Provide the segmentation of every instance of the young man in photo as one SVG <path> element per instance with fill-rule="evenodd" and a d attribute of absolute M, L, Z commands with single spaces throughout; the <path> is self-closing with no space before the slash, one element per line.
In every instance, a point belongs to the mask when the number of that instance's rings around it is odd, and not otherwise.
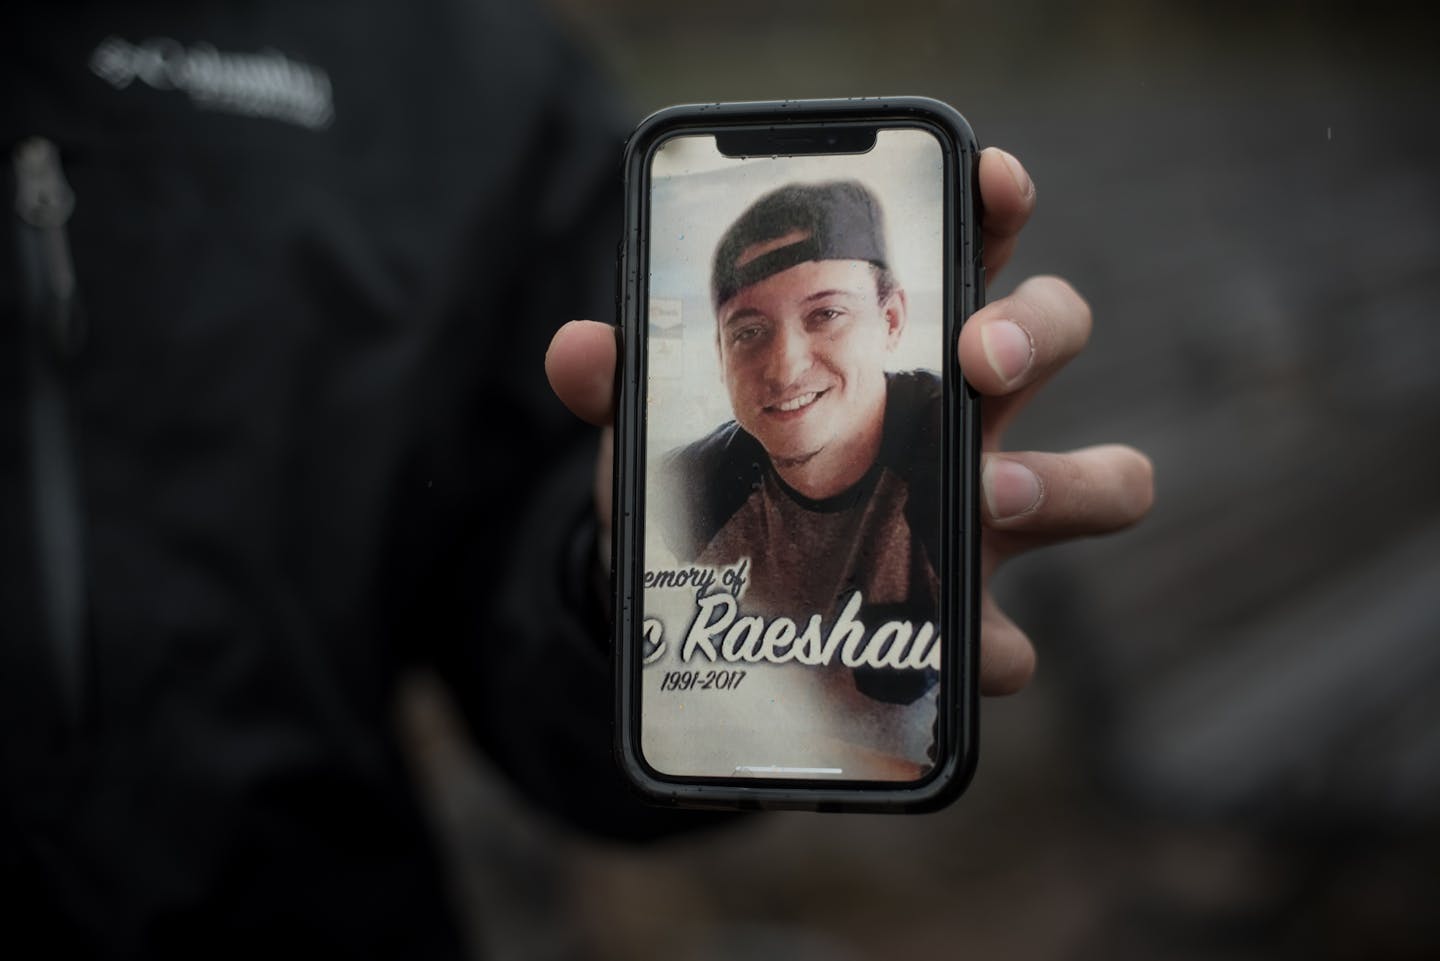
<path fill-rule="evenodd" d="M 900 619 L 919 625 L 938 621 L 940 548 L 942 389 L 940 376 L 929 371 L 887 372 L 886 366 L 907 330 L 908 297 L 891 270 L 880 203 L 869 189 L 854 180 L 786 185 L 759 198 L 725 231 L 715 253 L 711 286 L 720 368 L 735 419 L 664 459 L 665 487 L 676 495 L 666 526 L 666 540 L 680 559 L 718 568 L 749 559 L 744 611 L 807 619 L 818 612 L 829 622 L 846 610 L 868 627 Z M 922 671 L 858 671 L 856 685 L 876 699 L 910 701 L 921 694 L 930 681 Z M 937 326 L 934 357 L 941 356 Z"/>

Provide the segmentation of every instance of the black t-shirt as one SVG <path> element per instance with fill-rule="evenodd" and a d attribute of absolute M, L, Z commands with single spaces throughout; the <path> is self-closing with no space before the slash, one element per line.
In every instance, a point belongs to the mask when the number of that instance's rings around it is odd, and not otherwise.
<path fill-rule="evenodd" d="M 938 624 L 940 596 L 938 574 L 942 503 L 942 383 L 937 376 L 924 370 L 887 374 L 887 395 L 880 452 L 867 474 L 848 490 L 821 502 L 807 498 L 785 485 L 757 440 L 732 421 L 696 442 L 667 455 L 662 465 L 663 487 L 676 495 L 658 508 L 663 538 L 678 559 L 722 568 L 748 558 L 745 610 L 804 620 L 817 613 L 829 621 L 838 615 L 857 590 L 862 596 L 861 621 L 870 624 L 898 621 Z M 856 686 L 875 699 L 902 703 L 916 699 L 935 682 L 930 672 L 862 668 L 855 671 Z"/>
<path fill-rule="evenodd" d="M 939 497 L 937 485 L 920 483 L 913 491 L 909 473 L 897 466 L 878 461 L 861 481 L 834 497 L 817 502 L 788 487 L 773 469 L 765 471 L 753 491 L 714 533 L 694 561 L 701 565 L 723 567 L 747 560 L 746 609 L 803 620 L 816 612 L 831 620 L 853 592 L 860 591 L 865 605 L 907 610 L 917 621 L 938 621 L 938 577 L 920 532 L 911 531 L 909 505 L 911 497 Z M 939 513 L 935 506 L 922 512 Z"/>

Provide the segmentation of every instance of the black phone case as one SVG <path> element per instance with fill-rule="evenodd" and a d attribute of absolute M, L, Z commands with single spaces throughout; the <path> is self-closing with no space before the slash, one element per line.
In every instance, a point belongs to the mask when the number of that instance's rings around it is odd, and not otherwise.
<path fill-rule="evenodd" d="M 961 375 L 954 348 L 961 323 L 984 303 L 977 177 L 978 149 L 968 122 L 949 105 L 926 97 L 693 104 L 664 109 L 645 119 L 631 135 L 624 152 L 626 231 L 619 250 L 619 354 L 614 462 L 613 592 L 617 759 L 633 785 L 653 804 L 688 807 L 890 812 L 935 810 L 950 803 L 965 789 L 976 767 L 978 738 L 979 548 L 978 478 L 980 442 L 978 397 Z M 944 384 L 943 523 L 940 628 L 944 641 L 935 764 L 923 779 L 913 782 L 845 782 L 668 776 L 647 765 L 640 748 L 641 623 L 645 463 L 645 420 L 649 189 L 649 159 L 660 142 L 677 133 L 734 135 L 738 128 L 801 131 L 857 122 L 876 122 L 886 126 L 921 126 L 938 135 L 945 158 L 946 226 L 944 244 L 947 298 L 944 307 Z"/>

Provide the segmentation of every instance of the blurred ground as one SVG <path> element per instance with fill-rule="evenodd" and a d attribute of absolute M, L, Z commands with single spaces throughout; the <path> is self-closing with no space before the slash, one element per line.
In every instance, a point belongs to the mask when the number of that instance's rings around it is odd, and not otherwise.
<path fill-rule="evenodd" d="M 1148 450 L 1157 464 L 1159 500 L 1153 517 L 1137 531 L 1028 558 L 1004 573 L 1000 591 L 1041 647 L 1041 674 L 1024 694 L 984 704 L 981 766 L 972 790 L 948 812 L 919 818 L 772 816 L 642 851 L 594 845 L 538 820 L 469 752 L 435 683 L 415 681 L 404 719 L 450 852 L 463 907 L 485 956 L 503 959 L 620 958 L 1423 958 L 1440 956 L 1440 697 L 1440 183 L 1435 17 L 1387 6 L 1287 5 L 1012 2 L 997 8 L 915 0 L 773 3 L 739 0 L 698 10 L 656 0 L 556 0 L 559 14 L 608 66 L 640 116 L 669 102 L 921 92 L 956 104 L 982 138 L 1022 156 L 1037 180 L 1042 205 L 996 295 L 1035 271 L 1065 275 L 1093 302 L 1098 324 L 1090 349 L 1053 386 L 1009 440 L 1012 447 L 1061 448 L 1118 439 Z"/>

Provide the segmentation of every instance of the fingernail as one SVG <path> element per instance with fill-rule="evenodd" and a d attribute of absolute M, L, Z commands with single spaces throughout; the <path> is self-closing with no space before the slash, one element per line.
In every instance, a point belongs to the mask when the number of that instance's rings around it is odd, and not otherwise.
<path fill-rule="evenodd" d="M 1023 197 L 1027 199 L 1033 195 L 1035 189 L 1034 184 L 1024 167 L 1017 158 L 1003 149 L 998 150 L 1004 160 L 1017 189 Z"/>
<path fill-rule="evenodd" d="M 981 333 L 983 350 L 992 369 L 1006 386 L 1012 384 L 1028 370 L 1033 359 L 1034 347 L 1028 332 L 1012 321 L 1002 320 L 986 324 Z"/>
<path fill-rule="evenodd" d="M 1003 458 L 991 457 L 986 460 L 982 474 L 982 488 L 988 511 L 994 520 L 1003 520 L 1025 514 L 1037 508 L 1044 494 L 1043 486 L 1038 476 L 1020 462 Z"/>

